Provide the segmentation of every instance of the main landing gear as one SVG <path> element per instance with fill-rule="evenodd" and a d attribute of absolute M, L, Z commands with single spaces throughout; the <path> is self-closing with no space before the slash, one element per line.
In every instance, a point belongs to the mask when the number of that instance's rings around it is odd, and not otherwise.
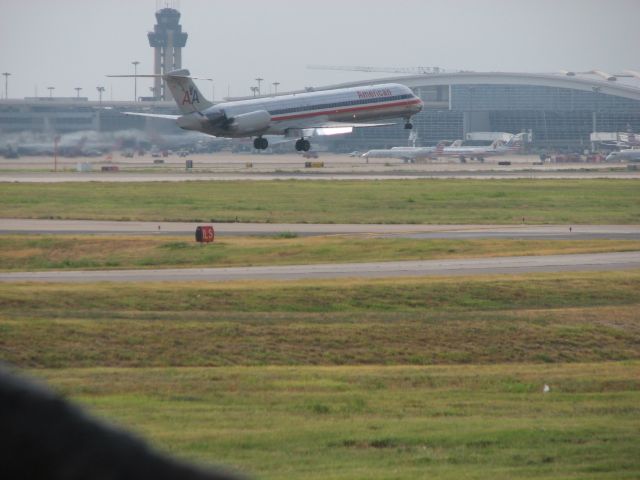
<path fill-rule="evenodd" d="M 410 118 L 409 120 L 408 118 L 404 126 L 404 129 L 409 130 L 411 130 L 413 128 L 413 124 L 410 122 Z"/>
<path fill-rule="evenodd" d="M 296 151 L 302 151 L 306 152 L 310 150 L 311 146 L 309 141 L 303 138 L 296 141 L 295 146 Z"/>
<path fill-rule="evenodd" d="M 260 150 L 265 150 L 267 149 L 269 144 L 267 139 L 262 137 L 257 137 L 256 139 L 255 137 L 253 144 L 255 149 Z"/>

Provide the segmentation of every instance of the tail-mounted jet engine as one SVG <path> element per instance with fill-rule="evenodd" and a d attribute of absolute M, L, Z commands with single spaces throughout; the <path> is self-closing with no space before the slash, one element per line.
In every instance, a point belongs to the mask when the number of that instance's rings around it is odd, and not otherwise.
<path fill-rule="evenodd" d="M 230 118 L 228 123 L 227 128 L 236 134 L 246 135 L 249 134 L 262 133 L 269 128 L 271 121 L 271 116 L 266 110 L 259 110 L 257 111 L 249 112 L 244 114 L 240 114 Z"/>

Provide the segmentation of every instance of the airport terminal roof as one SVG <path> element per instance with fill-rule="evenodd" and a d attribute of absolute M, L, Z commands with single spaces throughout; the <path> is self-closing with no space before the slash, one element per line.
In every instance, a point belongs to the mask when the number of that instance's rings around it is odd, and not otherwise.
<path fill-rule="evenodd" d="M 563 70 L 558 72 L 546 73 L 500 72 L 480 72 L 468 71 L 429 73 L 414 75 L 401 75 L 390 77 L 385 77 L 313 88 L 314 91 L 351 87 L 376 83 L 400 83 L 413 88 L 442 85 L 472 85 L 483 84 L 506 85 L 531 85 L 580 90 L 618 96 L 635 100 L 640 100 L 640 71 L 626 70 L 621 73 L 612 74 L 601 70 L 593 70 L 586 72 L 576 72 Z M 305 92 L 304 90 L 295 92 L 282 92 L 281 95 Z"/>
<path fill-rule="evenodd" d="M 422 86 L 487 84 L 532 85 L 574 89 L 586 91 L 597 91 L 601 93 L 624 97 L 635 100 L 640 100 L 640 72 L 628 70 L 619 74 L 612 74 L 599 70 L 593 70 L 588 72 L 580 72 L 562 71 L 554 73 L 521 73 L 499 72 L 474 72 L 464 71 L 460 72 L 397 76 L 333 86 L 335 88 L 365 84 L 384 82 L 401 83 L 413 88 Z"/>

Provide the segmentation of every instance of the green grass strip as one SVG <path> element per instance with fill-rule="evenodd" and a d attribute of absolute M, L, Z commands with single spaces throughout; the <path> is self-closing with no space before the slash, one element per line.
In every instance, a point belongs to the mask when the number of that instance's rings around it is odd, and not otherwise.
<path fill-rule="evenodd" d="M 640 190 L 637 180 L 443 180 L 375 181 L 275 181 L 253 182 L 100 183 L 26 184 L 5 184 L 0 190 L 0 217 L 23 218 L 86 219 L 221 222 L 233 221 L 252 222 L 329 223 L 500 224 L 521 223 L 523 217 L 530 224 L 640 224 Z"/>

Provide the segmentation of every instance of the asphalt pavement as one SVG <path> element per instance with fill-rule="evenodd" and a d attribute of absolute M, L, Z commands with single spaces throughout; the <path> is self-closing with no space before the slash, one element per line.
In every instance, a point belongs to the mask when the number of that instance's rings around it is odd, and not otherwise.
<path fill-rule="evenodd" d="M 432 239 L 468 239 L 491 238 L 520 239 L 640 239 L 640 225 L 528 225 L 524 224 L 510 225 L 426 225 L 404 224 L 295 224 L 273 223 L 213 223 L 217 236 L 240 236 L 273 235 L 288 232 L 301 236 L 314 235 L 364 235 Z M 107 235 L 111 234 L 124 235 L 176 235 L 193 236 L 198 223 L 184 222 L 156 222 L 73 220 L 0 219 L 0 234 L 86 234 Z"/>
<path fill-rule="evenodd" d="M 521 274 L 537 272 L 604 271 L 635 269 L 640 268 L 640 251 L 630 252 L 537 256 L 497 257 L 491 258 L 385 262 L 248 267 L 129 270 L 25 272 L 0 273 L 0 282 L 33 282 L 66 283 L 109 282 L 119 283 L 128 282 L 216 282 L 238 280 L 310 280 L 336 278 L 373 278 L 478 275 L 505 274 Z"/>

